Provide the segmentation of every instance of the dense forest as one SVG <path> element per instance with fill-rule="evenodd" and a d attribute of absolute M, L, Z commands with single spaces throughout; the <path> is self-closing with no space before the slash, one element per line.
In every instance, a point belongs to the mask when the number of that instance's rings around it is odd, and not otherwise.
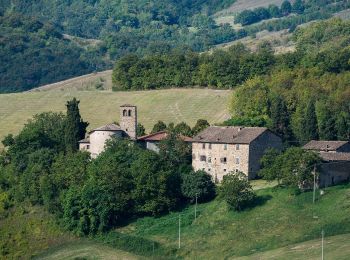
<path fill-rule="evenodd" d="M 234 40 L 245 35 L 244 32 L 237 32 L 227 25 L 219 26 L 207 15 L 228 5 L 234 1 L 206 1 L 202 0 L 194 1 L 146 1 L 142 0 L 134 1 L 80 1 L 4 1 L 0 2 L 1 34 L 2 43 L 0 46 L 1 60 L 8 63 L 0 65 L 5 74 L 2 75 L 0 92 L 20 91 L 50 82 L 53 82 L 94 71 L 103 69 L 111 66 L 108 61 L 117 59 L 128 53 L 134 53 L 141 55 L 157 52 L 164 53 L 177 46 L 188 46 L 195 51 L 202 51 L 215 44 Z M 79 48 L 68 40 L 64 41 L 62 35 L 76 36 L 85 39 L 98 39 L 99 43 L 89 48 Z M 56 32 L 50 38 L 32 24 L 34 20 Z M 34 74 L 25 64 L 20 71 L 15 70 L 16 65 L 23 60 L 29 64 L 35 64 Z M 17 37 L 20 45 L 24 45 L 25 49 L 17 48 L 12 48 L 11 44 L 15 44 Z M 41 53 L 37 52 L 41 47 Z"/>
<path fill-rule="evenodd" d="M 248 25 L 238 30 L 227 24 L 217 24 L 212 15 L 216 12 L 232 4 L 234 0 L 220 1 L 216 0 L 150 1 L 141 0 L 127 1 L 118 0 L 112 1 L 103 0 L 83 1 L 46 1 L 42 0 L 36 1 L 2 0 L 0 4 L 0 15 L 3 21 L 18 16 L 23 26 L 18 27 L 4 23 L 1 24 L 1 39 L 12 39 L 27 37 L 24 50 L 17 50 L 13 60 L 13 49 L 9 51 L 8 40 L 0 45 L 1 60 L 10 62 L 5 66 L 1 63 L 1 70 L 5 72 L 1 84 L 0 92 L 13 92 L 32 88 L 36 86 L 111 67 L 111 63 L 131 53 L 136 55 L 140 58 L 154 54 L 166 54 L 175 49 L 190 50 L 194 52 L 200 52 L 205 51 L 218 44 L 229 42 L 265 30 L 274 31 L 289 28 L 292 32 L 297 25 L 318 19 L 328 18 L 334 13 L 350 7 L 347 2 L 326 0 L 318 1 L 302 1 L 302 6 L 298 6 L 299 0 L 291 6 L 292 15 L 289 15 L 289 5 L 285 4 L 278 9 L 278 14 L 272 14 L 279 18 L 256 24 L 241 22 Z M 44 36 L 36 32 L 27 32 L 23 27 L 27 28 L 31 27 L 31 20 L 35 20 L 44 25 L 49 25 L 62 37 L 51 37 L 50 41 L 42 38 Z M 96 45 L 81 46 L 71 39 L 72 36 L 81 37 L 81 41 L 89 39 L 95 41 Z M 29 64 L 36 64 L 34 73 L 29 73 L 30 69 L 26 64 L 19 71 L 14 68 L 20 59 Z M 38 53 L 36 49 L 44 47 L 50 50 L 50 55 Z M 57 63 L 68 64 L 63 68 L 57 68 Z M 47 68 L 55 68 L 54 72 L 46 73 Z M 273 13 L 277 8 L 272 8 L 268 10 Z"/>
<path fill-rule="evenodd" d="M 98 65 L 104 68 L 108 65 L 102 60 L 102 56 L 96 55 L 96 50 L 92 49 L 88 50 L 81 47 L 69 40 L 65 39 L 59 29 L 54 25 L 48 22 L 43 23 L 36 19 L 13 13 L 0 16 L 0 92 L 12 92 L 28 90 L 33 87 L 65 79 L 76 75 L 85 74 L 93 70 Z M 92 60 L 91 56 L 95 56 Z"/>
<path fill-rule="evenodd" d="M 154 55 L 141 58 L 130 56 L 120 59 L 116 64 L 113 75 L 116 90 L 165 88 L 171 86 L 183 87 L 188 86 L 206 86 L 216 88 L 231 88 L 243 84 L 235 92 L 231 105 L 231 110 L 233 117 L 227 124 L 235 124 L 267 126 L 284 136 L 285 140 L 289 142 L 303 142 L 313 139 L 337 139 L 346 140 L 350 138 L 350 101 L 348 84 L 350 69 L 349 63 L 350 55 L 348 46 L 350 39 L 350 23 L 339 19 L 332 19 L 299 29 L 294 34 L 294 38 L 297 43 L 297 52 L 275 55 L 271 51 L 269 44 L 262 44 L 257 52 L 253 53 L 241 45 L 236 45 L 226 50 L 218 50 L 212 53 L 199 54 L 191 52 L 179 51 L 161 55 Z M 305 132 L 305 126 L 310 128 Z"/>

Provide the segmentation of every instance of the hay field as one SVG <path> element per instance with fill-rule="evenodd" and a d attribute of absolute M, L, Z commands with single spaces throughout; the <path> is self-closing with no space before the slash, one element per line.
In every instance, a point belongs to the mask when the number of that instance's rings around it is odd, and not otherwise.
<path fill-rule="evenodd" d="M 228 90 L 194 89 L 172 89 L 148 91 L 124 92 L 98 91 L 54 90 L 48 91 L 38 91 L 10 94 L 4 94 L 0 95 L 0 140 L 6 135 L 10 133 L 16 134 L 31 117 L 35 114 L 47 111 L 61 111 L 65 112 L 65 102 L 75 97 L 80 100 L 80 108 L 82 117 L 90 123 L 89 129 L 119 120 L 119 106 L 126 103 L 137 105 L 138 109 L 139 122 L 145 125 L 147 131 L 150 131 L 153 126 L 158 120 L 162 120 L 167 123 L 172 122 L 176 123 L 184 121 L 193 126 L 198 118 L 206 119 L 211 123 L 221 122 L 228 118 L 227 104 L 232 92 Z"/>

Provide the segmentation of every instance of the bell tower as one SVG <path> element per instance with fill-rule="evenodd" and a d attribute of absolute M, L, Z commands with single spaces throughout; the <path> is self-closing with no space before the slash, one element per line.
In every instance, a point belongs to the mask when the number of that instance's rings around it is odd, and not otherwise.
<path fill-rule="evenodd" d="M 131 138 L 129 139 L 136 140 L 137 138 L 137 107 L 133 105 L 126 104 L 121 106 L 120 107 L 120 126 L 123 131 Z"/>

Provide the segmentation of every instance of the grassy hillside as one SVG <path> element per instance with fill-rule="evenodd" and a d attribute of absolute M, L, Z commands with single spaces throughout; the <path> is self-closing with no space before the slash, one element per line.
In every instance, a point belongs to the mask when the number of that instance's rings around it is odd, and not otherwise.
<path fill-rule="evenodd" d="M 78 240 L 77 238 L 66 232 L 62 231 L 56 223 L 54 218 L 39 207 L 33 207 L 26 205 L 18 205 L 7 211 L 7 216 L 1 215 L 0 218 L 0 258 L 5 257 L 9 259 L 19 259 L 24 257 L 28 258 L 50 247 L 59 245 L 65 243 L 71 243 Z"/>
<path fill-rule="evenodd" d="M 293 244 L 304 241 L 315 240 L 298 247 L 306 248 L 318 243 L 323 228 L 327 237 L 338 234 L 344 234 L 350 232 L 350 221 L 348 217 L 350 212 L 350 185 L 328 188 L 323 196 L 318 198 L 315 205 L 312 204 L 312 192 L 296 195 L 290 190 L 271 188 L 263 189 L 258 191 L 259 201 L 255 207 L 240 213 L 228 211 L 224 202 L 218 200 L 198 206 L 199 216 L 195 222 L 194 217 L 194 207 L 189 207 L 180 213 L 175 213 L 159 218 L 143 218 L 117 231 L 128 234 L 154 240 L 159 242 L 170 250 L 176 250 L 177 255 L 187 258 L 199 258 L 214 259 L 233 258 L 241 256 L 249 256 L 245 259 L 260 259 L 259 256 L 269 259 L 277 254 L 282 257 L 276 259 L 284 259 L 293 256 L 288 254 L 288 249 Z M 350 242 L 345 236 L 335 240 L 331 246 L 328 241 L 325 246 L 331 251 L 337 248 L 345 248 L 350 246 Z M 301 250 L 292 254 L 300 259 L 317 256 L 317 250 Z M 178 245 L 178 220 L 181 214 L 181 249 L 177 249 Z M 333 252 L 333 256 L 344 256 L 343 252 Z M 276 251 L 269 250 L 285 247 Z M 270 251 L 263 254 L 256 253 Z"/>
<path fill-rule="evenodd" d="M 85 75 L 78 77 L 73 78 L 55 83 L 46 85 L 36 88 L 29 90 L 29 92 L 47 91 L 58 90 L 67 90 L 71 91 L 76 90 L 82 91 L 80 90 L 112 90 L 112 80 L 111 76 L 112 74 L 112 70 L 107 70 L 105 71 L 99 72 Z"/>
<path fill-rule="evenodd" d="M 98 259 L 111 260 L 120 259 L 127 260 L 140 259 L 141 257 L 125 252 L 115 249 L 111 247 L 90 241 L 80 240 L 82 241 L 77 241 L 68 243 L 55 247 L 49 249 L 43 253 L 34 258 L 35 259 L 49 260 L 60 259 L 69 259 L 73 260 L 80 259 Z"/>
<path fill-rule="evenodd" d="M 22 127 L 25 122 L 35 114 L 46 111 L 65 111 L 65 104 L 67 100 L 77 97 L 81 101 L 80 105 L 82 117 L 90 123 L 89 129 L 111 122 L 119 120 L 119 106 L 126 103 L 134 104 L 138 106 L 139 122 L 145 125 L 146 129 L 150 131 L 154 124 L 159 120 L 178 123 L 184 121 L 191 125 L 195 123 L 197 119 L 202 118 L 207 119 L 210 123 L 221 122 L 228 118 L 227 106 L 231 91 L 220 91 L 205 89 L 166 89 L 168 90 L 150 91 L 126 92 L 92 91 L 77 91 L 73 90 L 61 91 L 60 90 L 11 94 L 6 94 L 0 95 L 0 139 L 10 133 L 17 133 Z"/>
<path fill-rule="evenodd" d="M 301 243 L 290 245 L 290 246 L 251 255 L 250 256 L 237 258 L 237 260 L 269 260 L 273 259 L 278 260 L 278 259 L 291 260 L 301 260 L 305 259 L 312 260 L 317 260 L 321 258 L 321 243 L 322 245 L 321 238 Z M 325 238 L 324 243 L 324 255 L 325 259 L 330 259 L 345 260 L 349 259 L 350 251 L 349 240 L 350 242 L 350 234 L 343 234 L 345 235 L 340 235 L 328 237 Z"/>
<path fill-rule="evenodd" d="M 227 8 L 224 9 L 215 14 L 215 16 L 222 16 L 226 14 L 232 14 L 241 12 L 248 9 L 254 9 L 260 7 L 267 7 L 272 4 L 279 6 L 282 4 L 283 0 L 237 0 L 237 1 Z M 291 1 L 289 2 L 293 2 L 295 1 Z"/>

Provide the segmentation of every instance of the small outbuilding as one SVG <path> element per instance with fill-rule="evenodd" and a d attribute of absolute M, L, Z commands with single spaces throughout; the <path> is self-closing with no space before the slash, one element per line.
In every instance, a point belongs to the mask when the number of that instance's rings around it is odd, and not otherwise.
<path fill-rule="evenodd" d="M 143 148 L 159 153 L 159 144 L 161 141 L 166 139 L 168 135 L 167 131 L 161 131 L 154 133 L 140 137 L 137 139 L 138 143 L 140 143 Z M 181 135 L 180 134 L 180 139 L 186 142 L 191 142 L 193 138 Z"/>
<path fill-rule="evenodd" d="M 344 182 L 350 182 L 350 143 L 347 141 L 317 141 L 313 140 L 304 146 L 303 149 L 318 152 L 322 160 L 322 162 L 319 168 L 320 173 L 319 182 L 320 187 L 325 187 L 335 185 Z"/>

